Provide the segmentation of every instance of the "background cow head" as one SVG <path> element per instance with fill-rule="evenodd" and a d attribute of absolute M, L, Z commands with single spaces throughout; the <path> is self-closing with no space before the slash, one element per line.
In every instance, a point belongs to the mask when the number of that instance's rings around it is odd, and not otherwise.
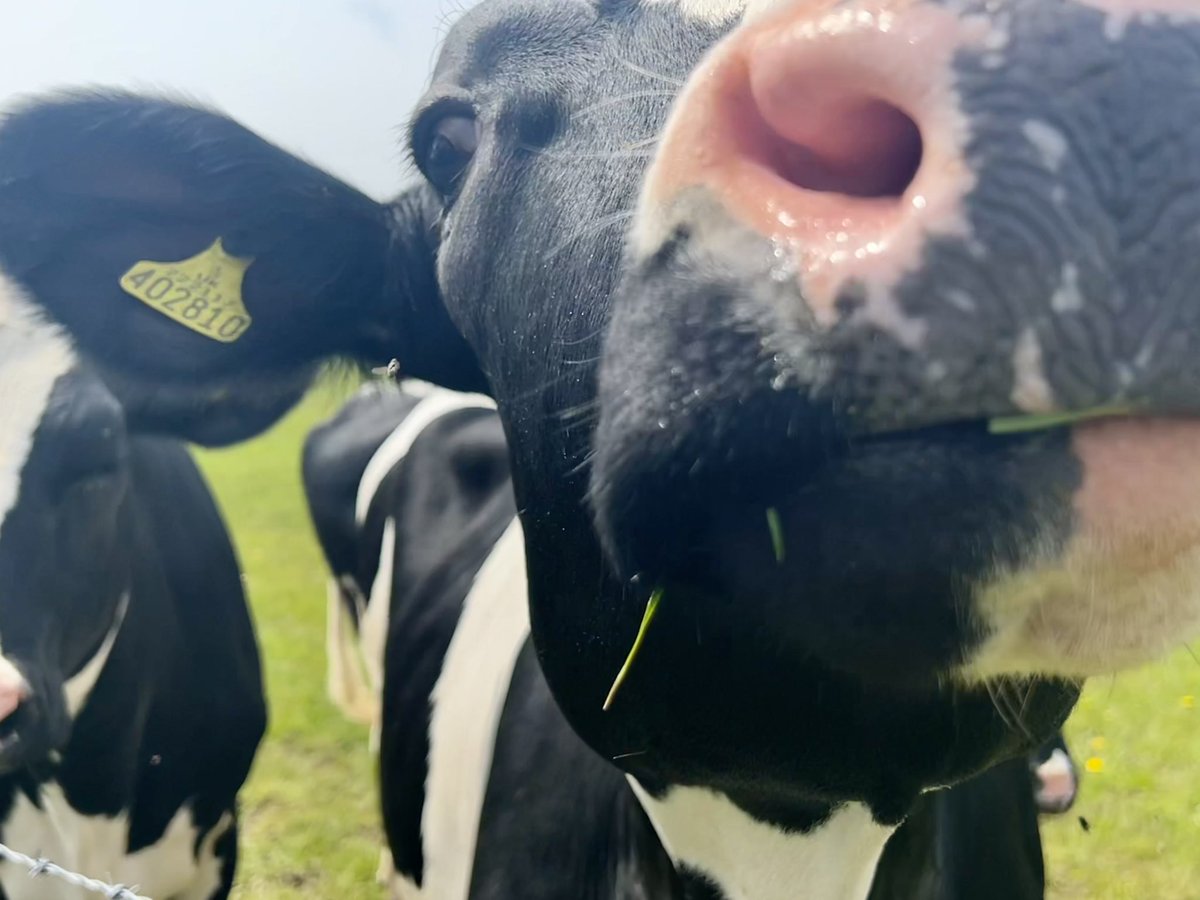
<path fill-rule="evenodd" d="M 459 389 L 480 387 L 480 378 L 430 288 L 435 237 L 428 232 L 421 197 L 409 197 L 387 208 L 266 143 L 229 120 L 201 109 L 128 95 L 77 93 L 15 111 L 5 122 L 0 149 L 0 266 L 76 337 L 121 402 L 133 425 L 214 444 L 236 441 L 262 430 L 292 406 L 308 387 L 321 360 L 340 354 L 375 364 L 399 355 L 413 369 Z M 424 249 L 401 261 L 392 251 L 395 243 Z"/>

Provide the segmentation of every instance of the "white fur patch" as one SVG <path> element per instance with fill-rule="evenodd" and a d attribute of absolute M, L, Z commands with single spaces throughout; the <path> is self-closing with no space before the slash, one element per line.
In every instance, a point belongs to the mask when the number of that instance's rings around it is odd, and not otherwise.
<path fill-rule="evenodd" d="M 1049 171 L 1058 172 L 1069 151 L 1068 140 L 1061 130 L 1041 120 L 1029 119 L 1022 125 L 1022 133 L 1039 154 L 1043 164 Z"/>
<path fill-rule="evenodd" d="M 45 323 L 17 286 L 0 273 L 0 534 L 6 517 L 19 498 L 22 473 L 32 446 L 34 434 L 44 414 L 53 388 L 57 380 L 75 366 L 77 361 L 69 343 L 58 328 Z"/>
<path fill-rule="evenodd" d="M 1014 383 L 1010 400 L 1021 410 L 1028 413 L 1047 413 L 1055 408 L 1054 394 L 1045 373 L 1042 349 L 1036 331 L 1032 328 L 1027 328 L 1021 332 L 1014 350 L 1013 363 Z"/>
<path fill-rule="evenodd" d="M 138 885 L 138 892 L 146 896 L 175 900 L 209 900 L 220 884 L 221 862 L 213 853 L 214 845 L 232 824 L 228 813 L 201 843 L 199 858 L 193 852 L 198 834 L 190 809 L 185 806 L 176 813 L 157 842 L 130 855 L 125 852 L 128 840 L 128 819 L 124 814 L 114 818 L 81 815 L 67 803 L 59 785 L 49 782 L 41 791 L 42 810 L 18 792 L 11 814 L 3 824 L 2 838 L 16 849 L 50 859 L 62 866 L 115 884 Z M 23 869 L 8 864 L 0 867 L 0 882 L 9 900 L 80 900 L 96 896 L 58 881 L 30 878 Z"/>
<path fill-rule="evenodd" d="M 894 829 L 876 823 L 866 806 L 851 803 L 839 809 L 822 825 L 808 834 L 792 834 L 752 818 L 723 795 L 703 788 L 673 786 L 662 800 L 654 799 L 630 776 L 630 782 L 665 848 L 676 864 L 686 864 L 714 881 L 729 900 L 794 900 L 799 896 L 833 900 L 864 900 L 869 893 L 879 859 Z"/>
<path fill-rule="evenodd" d="M 1075 798 L 1078 789 L 1077 776 L 1069 756 L 1062 749 L 1056 748 L 1047 760 L 1038 767 L 1036 772 L 1038 781 L 1037 798 L 1039 805 L 1044 811 L 1061 812 L 1069 808 Z"/>
<path fill-rule="evenodd" d="M 376 574 L 365 604 L 359 604 L 357 629 L 339 597 L 339 585 L 332 583 L 327 588 L 327 690 L 331 699 L 348 718 L 368 725 L 377 721 L 383 681 L 383 661 L 389 618 L 394 561 L 396 522 L 389 517 L 385 522 Z M 418 380 L 405 380 L 402 385 L 403 393 L 422 399 L 375 451 L 364 470 L 356 496 L 355 519 L 359 528 L 364 524 L 371 505 L 382 483 L 404 459 L 423 431 L 444 415 L 463 409 L 495 409 L 494 401 L 482 395 L 453 392 Z M 361 389 L 360 395 L 381 390 L 380 386 L 372 384 Z M 355 601 L 361 601 L 355 586 Z"/>
<path fill-rule="evenodd" d="M 1081 4 L 1095 8 L 1106 14 L 1104 26 L 1106 38 L 1115 42 L 1124 38 L 1131 24 L 1136 23 L 1149 26 L 1183 26 L 1195 23 L 1200 16 L 1200 10 L 1194 0 L 1075 0 Z"/>
<path fill-rule="evenodd" d="M 327 680 L 329 696 L 348 719 L 372 726 L 378 722 L 384 673 L 384 658 L 390 611 L 396 538 L 396 521 L 389 516 L 384 523 L 379 563 L 369 597 L 364 605 L 356 594 L 358 624 L 356 629 L 342 599 L 339 585 L 331 580 L 328 587 L 327 606 L 327 651 L 328 665 Z"/>
<path fill-rule="evenodd" d="M 1169 564 L 1150 572 L 1125 569 L 1116 549 L 1097 541 L 1078 541 L 1067 558 L 994 579 L 982 590 L 975 609 L 991 635 L 959 674 L 970 683 L 1007 675 L 1053 675 L 1076 679 L 1137 668 L 1161 658 L 1200 633 L 1200 545 L 1176 554 Z"/>
<path fill-rule="evenodd" d="M 394 467 L 404 458 L 424 429 L 442 416 L 454 411 L 465 409 L 495 409 L 495 402 L 490 398 L 482 395 L 461 393 L 435 388 L 415 407 L 379 447 L 369 462 L 360 481 L 356 502 L 356 521 L 360 526 L 365 522 L 371 503 L 381 484 Z"/>
<path fill-rule="evenodd" d="M 364 724 L 371 724 L 376 720 L 379 701 L 379 694 L 370 683 L 364 670 L 355 624 L 342 598 L 342 589 L 337 580 L 330 578 L 327 583 L 327 628 L 326 633 L 327 695 L 348 720 Z M 354 596 L 360 610 L 363 605 L 359 597 Z"/>
<path fill-rule="evenodd" d="M 431 699 L 429 762 L 421 830 L 425 864 L 423 894 L 437 900 L 467 900 L 481 813 L 492 764 L 495 738 L 517 657 L 530 632 L 523 534 L 519 521 L 514 519 L 480 570 L 466 601 Z"/>
<path fill-rule="evenodd" d="M 121 599 L 112 625 L 100 647 L 97 651 L 76 674 L 67 680 L 63 687 L 69 713 L 72 718 L 76 717 L 85 704 L 102 672 L 121 628 L 127 609 L 130 597 L 127 592 Z"/>
<path fill-rule="evenodd" d="M 649 0 L 650 5 L 674 5 L 689 18 L 718 24 L 727 22 L 740 16 L 747 7 L 747 0 Z"/>

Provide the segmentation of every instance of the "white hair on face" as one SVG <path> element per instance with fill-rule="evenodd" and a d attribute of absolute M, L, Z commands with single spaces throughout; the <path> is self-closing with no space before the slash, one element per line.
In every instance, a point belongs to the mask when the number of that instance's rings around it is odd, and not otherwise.
<path fill-rule="evenodd" d="M 787 0 L 647 0 L 652 5 L 674 5 L 689 19 L 720 25 L 733 22 L 743 17 L 748 21 L 767 15 L 784 6 Z"/>
<path fill-rule="evenodd" d="M 77 364 L 77 359 L 68 340 L 60 329 L 46 322 L 16 284 L 0 270 L 0 532 L 19 495 L 22 474 L 32 446 L 34 434 L 45 412 L 53 388 L 58 379 Z"/>

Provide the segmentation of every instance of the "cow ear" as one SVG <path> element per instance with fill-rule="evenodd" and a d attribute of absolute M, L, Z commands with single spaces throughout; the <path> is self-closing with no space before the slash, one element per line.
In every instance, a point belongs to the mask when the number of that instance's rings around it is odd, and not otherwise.
<path fill-rule="evenodd" d="M 327 174 L 268 143 L 225 116 L 188 104 L 127 94 L 103 93 L 60 96 L 30 103 L 0 123 L 0 265 L 50 317 L 60 322 L 121 398 L 132 422 L 210 443 L 238 439 L 265 427 L 299 398 L 320 361 L 341 355 L 375 366 L 397 357 L 406 372 L 453 387 L 481 389 L 482 378 L 469 350 L 443 311 L 437 294 L 430 220 L 436 215 L 419 187 L 391 205 L 380 204 Z"/>

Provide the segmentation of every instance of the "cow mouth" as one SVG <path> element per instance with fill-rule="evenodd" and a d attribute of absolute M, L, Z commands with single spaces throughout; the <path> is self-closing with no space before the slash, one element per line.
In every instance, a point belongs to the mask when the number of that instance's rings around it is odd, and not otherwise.
<path fill-rule="evenodd" d="M 1200 545 L 1200 491 L 1200 419 L 1156 417 L 1115 405 L 1067 413 L 978 419 L 866 434 L 795 448 L 796 455 L 761 457 L 706 475 L 703 468 L 675 477 L 653 474 L 615 483 L 596 521 L 618 573 L 690 611 L 699 631 L 715 627 L 793 659 L 811 659 L 872 684 L 929 688 L 971 670 L 999 627 L 1023 634 L 1030 622 L 992 620 L 980 610 L 980 598 L 996 574 L 1063 565 L 1088 572 L 1124 568 L 1152 580 L 1188 578 L 1185 563 Z M 1075 678 L 1114 670 L 1107 659 L 1067 644 L 1086 639 L 1087 608 L 1081 605 L 1053 636 L 1039 635 L 1042 657 L 1008 670 L 1008 657 L 980 678 L 1040 672 Z M 1159 654 L 1152 635 L 1143 647 L 1131 645 L 1118 667 L 1143 664 Z M 1053 641 L 1063 642 L 1062 665 L 1042 666 L 1056 652 Z M 1131 605 L 1124 610 L 1134 631 L 1144 612 Z M 1080 600 L 1065 596 L 1060 610 Z"/>

